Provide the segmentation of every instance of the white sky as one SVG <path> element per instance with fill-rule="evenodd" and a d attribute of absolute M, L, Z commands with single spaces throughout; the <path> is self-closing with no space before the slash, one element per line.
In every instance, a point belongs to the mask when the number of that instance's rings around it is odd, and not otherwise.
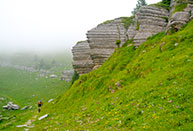
<path fill-rule="evenodd" d="M 72 46 L 76 44 L 77 41 L 84 40 L 86 39 L 86 32 L 96 26 L 103 21 L 123 16 L 130 16 L 133 9 L 136 6 L 137 0 L 0 0 L 0 51 L 6 50 L 17 49 L 45 50 L 56 49 L 56 48 L 63 49 L 71 49 Z M 146 0 L 148 4 L 156 3 L 162 0 Z"/>

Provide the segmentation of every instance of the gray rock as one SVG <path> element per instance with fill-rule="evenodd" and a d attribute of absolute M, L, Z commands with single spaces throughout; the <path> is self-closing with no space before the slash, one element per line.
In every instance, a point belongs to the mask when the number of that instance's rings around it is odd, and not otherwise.
<path fill-rule="evenodd" d="M 56 78 L 58 76 L 54 74 L 53 74 L 48 77 L 52 78 Z"/>
<path fill-rule="evenodd" d="M 48 114 L 44 115 L 37 119 L 40 120 L 44 119 L 49 116 L 48 115 Z"/>
<path fill-rule="evenodd" d="M 73 59 L 73 67 L 74 69 L 79 75 L 87 73 L 91 71 L 93 67 L 93 59 L 92 61 L 91 57 L 90 53 L 91 55 L 90 48 L 88 42 L 89 41 L 82 41 L 78 42 L 72 49 Z"/>
<path fill-rule="evenodd" d="M 15 104 L 12 103 L 14 102 L 9 102 L 7 105 L 3 106 L 3 109 L 16 110 L 20 109 L 19 108 L 19 106 Z"/>
<path fill-rule="evenodd" d="M 74 70 L 67 70 L 62 72 L 61 80 L 63 80 L 69 82 L 72 80 L 72 77 L 74 73 Z"/>
<path fill-rule="evenodd" d="M 23 106 L 25 107 L 21 108 L 21 110 L 25 110 L 29 108 L 29 106 Z"/>
<path fill-rule="evenodd" d="M 16 127 L 20 128 L 21 127 L 29 127 L 26 125 L 17 125 Z"/>
<path fill-rule="evenodd" d="M 51 99 L 47 102 L 49 103 L 55 99 Z"/>
<path fill-rule="evenodd" d="M 93 61 L 95 67 L 97 65 L 102 65 L 109 57 L 114 51 L 115 48 L 117 48 L 116 41 L 120 39 L 122 44 L 123 43 L 127 40 L 126 34 L 126 30 L 124 27 L 122 21 L 121 23 L 122 18 L 117 18 L 108 23 L 101 24 L 96 27 L 92 29 L 87 32 L 87 36 L 89 44 L 91 51 L 91 57 Z"/>
<path fill-rule="evenodd" d="M 1 98 L 0 96 L 0 100 L 3 101 L 6 99 L 2 97 Z"/>
<path fill-rule="evenodd" d="M 188 0 L 186 1 L 188 4 L 186 8 L 182 11 L 174 13 L 173 12 L 175 8 L 175 6 L 181 4 L 181 2 L 185 2 L 183 1 L 178 1 L 172 0 L 171 3 L 171 7 L 169 20 L 166 31 L 167 33 L 171 30 L 173 30 L 177 31 L 185 24 L 190 20 L 191 20 L 193 16 L 192 17 L 193 13 L 192 15 L 193 9 L 193 5 L 192 1 Z"/>
<path fill-rule="evenodd" d="M 167 27 L 167 23 L 166 18 L 168 18 L 168 14 L 169 14 L 167 10 L 156 7 L 150 6 L 144 6 L 139 9 L 139 10 L 136 14 L 136 18 L 135 16 L 136 22 L 138 24 L 134 24 L 136 25 L 135 30 L 131 30 L 130 28 L 134 29 L 134 27 L 130 27 L 128 31 L 131 31 L 133 35 L 134 34 L 131 38 L 133 38 L 133 41 L 135 46 L 139 46 L 141 43 L 145 42 L 147 38 L 153 35 L 159 33 L 157 32 L 165 31 L 166 27 Z M 134 32 L 136 33 L 133 33 Z"/>

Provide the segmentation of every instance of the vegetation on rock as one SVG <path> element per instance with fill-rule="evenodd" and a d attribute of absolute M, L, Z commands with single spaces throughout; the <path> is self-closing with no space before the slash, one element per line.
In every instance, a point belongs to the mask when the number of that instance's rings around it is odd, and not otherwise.
<path fill-rule="evenodd" d="M 132 15 L 135 16 L 136 12 L 141 8 L 139 7 L 146 6 L 147 5 L 146 0 L 138 0 L 136 6 L 132 12 Z"/>

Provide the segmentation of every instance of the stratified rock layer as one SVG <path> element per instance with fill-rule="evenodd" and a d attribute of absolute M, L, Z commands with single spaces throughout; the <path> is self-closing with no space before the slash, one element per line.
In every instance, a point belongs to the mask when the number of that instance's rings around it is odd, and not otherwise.
<path fill-rule="evenodd" d="M 132 24 L 128 31 L 128 34 L 134 34 L 133 38 L 134 42 L 133 40 L 135 46 L 139 46 L 141 43 L 145 42 L 147 38 L 153 35 L 159 33 L 157 32 L 165 31 L 166 27 L 167 27 L 168 11 L 165 9 L 160 8 L 151 6 L 144 6 L 143 8 L 142 6 L 136 14 L 135 21 L 136 25 L 135 23 L 136 28 L 134 29 Z M 133 29 L 135 30 L 131 30 L 131 28 Z M 134 32 L 136 33 L 133 33 Z"/>
<path fill-rule="evenodd" d="M 171 1 L 170 14 L 169 21 L 168 23 L 166 32 L 175 31 L 179 30 L 180 28 L 190 20 L 191 20 L 193 16 L 192 12 L 193 14 L 193 1 L 191 0 L 181 0 L 175 1 L 177 0 L 173 0 Z M 187 5 L 183 10 L 178 12 L 174 12 L 176 7 L 179 5 L 181 5 L 182 4 L 186 4 L 184 5 L 188 4 Z"/>
<path fill-rule="evenodd" d="M 121 40 L 122 45 L 126 40 L 129 40 L 133 39 L 133 44 L 137 47 L 141 44 L 146 41 L 148 37 L 163 31 L 169 32 L 172 28 L 176 31 L 181 28 L 183 24 L 187 23 L 189 20 L 193 19 L 193 0 L 172 0 L 170 7 L 170 12 L 163 8 L 158 5 L 154 5 L 144 6 L 139 9 L 136 14 L 134 18 L 130 17 L 129 21 L 131 25 L 124 26 L 129 29 L 124 28 L 123 23 L 126 19 L 120 18 L 115 19 L 110 21 L 107 21 L 88 31 L 87 34 L 88 42 L 86 41 L 78 43 L 73 49 L 73 54 L 74 58 L 73 66 L 75 70 L 76 70 L 78 74 L 84 74 L 89 72 L 93 69 L 97 69 L 99 67 L 107 60 L 117 47 L 116 42 L 117 40 Z M 182 10 L 184 11 L 174 12 L 177 5 L 182 3 L 188 6 Z"/>
<path fill-rule="evenodd" d="M 95 66 L 102 65 L 106 59 L 110 58 L 109 57 L 113 52 L 116 47 L 117 49 L 116 40 L 121 40 L 121 41 L 123 44 L 126 40 L 126 34 L 125 36 L 126 30 L 121 22 L 122 18 L 118 18 L 107 23 L 101 24 L 97 26 L 98 27 L 92 29 L 87 32 L 87 36 L 90 48 L 91 48 L 91 57 Z"/>
<path fill-rule="evenodd" d="M 91 58 L 90 49 L 90 45 L 89 47 L 88 41 L 83 41 L 79 42 L 74 46 L 72 50 L 73 56 L 73 67 L 75 70 L 79 75 L 87 73 L 91 71 L 94 65 L 93 64 L 93 60 Z"/>

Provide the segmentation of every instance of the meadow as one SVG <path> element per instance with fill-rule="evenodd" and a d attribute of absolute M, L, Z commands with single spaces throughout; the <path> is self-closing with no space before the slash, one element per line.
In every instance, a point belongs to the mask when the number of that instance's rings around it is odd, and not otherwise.
<path fill-rule="evenodd" d="M 44 76 L 40 76 L 40 72 L 32 72 L 24 70 L 19 70 L 14 68 L 8 67 L 0 67 L 0 123 L 0 130 L 23 130 L 15 126 L 22 125 L 38 113 L 37 102 L 42 99 L 44 105 L 46 105 L 50 99 L 55 99 L 67 90 L 70 86 L 70 82 L 61 81 L 60 78 L 62 70 L 66 70 L 71 69 L 71 57 L 68 55 L 64 56 L 56 54 L 54 57 L 51 53 L 50 56 L 40 56 L 45 60 L 45 64 L 52 62 L 53 59 L 55 59 L 54 67 L 47 69 L 47 70 L 52 72 L 52 74 L 56 74 L 59 76 L 56 78 L 49 78 L 49 74 L 45 74 Z M 34 65 L 33 57 L 29 57 L 29 55 L 25 56 L 26 55 L 14 56 L 13 55 L 8 57 L 4 55 L 4 61 L 9 62 L 13 64 L 24 66 L 28 66 L 29 67 Z M 20 109 L 18 110 L 3 110 L 2 106 L 7 105 L 11 100 L 15 104 L 19 105 Z M 28 105 L 31 109 L 21 110 L 21 108 Z"/>
<path fill-rule="evenodd" d="M 110 58 L 99 68 L 85 75 L 83 75 L 74 83 L 70 89 L 65 92 L 62 96 L 57 98 L 54 103 L 49 103 L 42 108 L 46 111 L 38 114 L 38 117 L 48 113 L 49 117 L 41 121 L 36 120 L 32 123 L 36 126 L 32 130 L 42 130 L 46 129 L 53 130 L 103 130 L 158 130 L 162 131 L 173 130 L 186 130 L 188 131 L 193 129 L 192 119 L 193 117 L 192 99 L 193 95 L 192 91 L 193 79 L 193 20 L 187 24 L 179 31 L 166 36 L 164 31 L 151 37 L 136 49 L 131 41 L 126 42 L 121 48 L 117 48 Z"/>

